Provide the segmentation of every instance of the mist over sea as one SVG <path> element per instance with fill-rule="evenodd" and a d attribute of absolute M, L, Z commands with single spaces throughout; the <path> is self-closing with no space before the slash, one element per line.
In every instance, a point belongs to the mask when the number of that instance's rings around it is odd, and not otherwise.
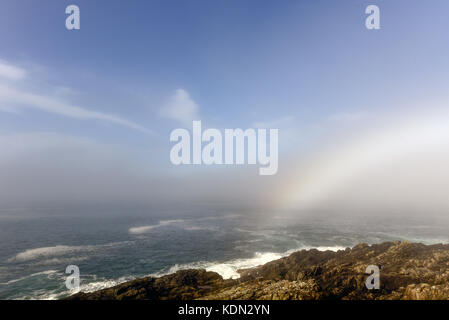
<path fill-rule="evenodd" d="M 92 291 L 111 286 L 127 280 L 150 275 L 157 276 L 188 268 L 203 268 L 217 272 L 226 278 L 237 278 L 237 269 L 252 267 L 280 258 L 300 249 L 338 250 L 353 246 L 360 242 L 373 243 L 396 240 L 406 240 L 428 244 L 437 243 L 449 243 L 449 225 L 446 221 L 418 218 L 358 218 L 327 217 L 312 215 L 282 215 L 274 213 L 261 215 L 256 212 L 233 210 L 197 210 L 117 209 L 9 209 L 0 211 L 0 299 L 59 299 L 71 294 L 65 287 L 65 270 L 68 265 L 76 265 L 80 268 L 81 280 L 81 291 Z"/>

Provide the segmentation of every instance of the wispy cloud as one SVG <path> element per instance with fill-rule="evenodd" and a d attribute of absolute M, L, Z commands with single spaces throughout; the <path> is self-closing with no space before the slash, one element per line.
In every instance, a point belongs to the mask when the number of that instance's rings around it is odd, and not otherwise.
<path fill-rule="evenodd" d="M 19 110 L 17 108 L 6 105 L 2 105 L 0 99 L 0 112 L 3 112 L 15 114 L 19 114 Z"/>
<path fill-rule="evenodd" d="M 1 60 L 0 61 L 0 77 L 5 78 L 12 80 L 20 80 L 26 77 L 26 72 L 25 70 L 15 66 L 8 64 Z"/>
<path fill-rule="evenodd" d="M 124 126 L 146 133 L 151 133 L 150 130 L 138 124 L 116 115 L 94 111 L 73 105 L 61 100 L 46 96 L 16 90 L 6 86 L 0 86 L 0 102 L 3 103 L 3 102 L 26 108 L 31 108 L 72 118 L 81 119 L 89 119 L 105 121 Z"/>
<path fill-rule="evenodd" d="M 56 97 L 51 95 L 37 94 L 21 88 L 15 82 L 12 84 L 0 84 L 0 111 L 12 113 L 16 113 L 22 108 L 30 108 L 71 118 L 80 119 L 86 119 L 103 121 L 127 127 L 146 133 L 152 133 L 152 131 L 141 125 L 117 115 L 87 109 L 73 104 L 60 97 Z M 9 64 L 0 61 L 0 75 L 7 79 L 20 80 L 25 78 L 26 71 Z"/>
<path fill-rule="evenodd" d="M 199 108 L 195 101 L 191 99 L 190 95 L 186 90 L 182 89 L 177 89 L 170 99 L 169 103 L 160 110 L 160 114 L 164 117 L 181 122 L 184 125 L 189 125 L 194 120 L 198 117 L 198 110 Z"/>

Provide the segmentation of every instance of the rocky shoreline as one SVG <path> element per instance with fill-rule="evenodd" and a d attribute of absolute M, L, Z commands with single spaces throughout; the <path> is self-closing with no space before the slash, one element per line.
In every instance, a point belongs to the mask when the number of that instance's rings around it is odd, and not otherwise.
<path fill-rule="evenodd" d="M 196 299 L 205 300 L 233 300 L 237 299 L 252 300 L 374 300 L 449 300 L 449 244 L 424 245 L 419 243 L 397 242 L 387 242 L 379 244 L 360 244 L 351 249 L 336 251 L 301 250 L 287 257 L 250 269 L 239 270 L 241 277 L 236 280 L 224 280 L 218 273 L 201 270 L 183 270 L 159 278 L 149 277 L 134 280 L 109 288 L 90 293 L 78 293 L 67 298 L 73 300 L 188 300 Z M 365 273 L 368 265 L 378 266 L 380 271 L 380 288 L 368 290 L 365 283 L 369 275 Z"/>

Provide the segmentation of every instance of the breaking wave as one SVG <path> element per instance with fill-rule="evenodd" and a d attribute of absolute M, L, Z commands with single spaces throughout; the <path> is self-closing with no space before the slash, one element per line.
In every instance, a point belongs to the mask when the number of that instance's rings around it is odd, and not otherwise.
<path fill-rule="evenodd" d="M 307 250 L 312 249 L 316 249 L 320 251 L 326 251 L 328 250 L 333 251 L 344 250 L 346 247 L 336 246 L 328 247 L 322 246 L 318 247 L 304 247 L 297 249 L 293 249 L 282 253 L 266 252 L 256 252 L 252 258 L 243 258 L 231 260 L 227 262 L 205 262 L 205 261 L 179 265 L 178 263 L 168 269 L 149 275 L 158 277 L 176 272 L 180 270 L 193 269 L 204 269 L 218 273 L 225 279 L 237 279 L 241 276 L 237 271 L 240 269 L 253 268 L 287 256 L 297 251 L 305 249 Z"/>
<path fill-rule="evenodd" d="M 29 278 L 36 277 L 36 276 L 45 275 L 49 276 L 50 275 L 55 274 L 59 271 L 55 270 L 47 270 L 45 271 L 39 272 L 28 275 L 17 279 L 10 280 L 6 282 L 0 283 L 2 285 L 8 285 L 25 280 Z"/>
<path fill-rule="evenodd" d="M 74 246 L 60 245 L 53 246 L 49 247 L 44 247 L 28 249 L 25 250 L 8 259 L 7 262 L 23 262 L 45 258 L 52 258 L 66 255 L 76 253 L 85 252 L 89 252 L 104 248 L 113 247 L 129 243 L 129 241 L 122 242 L 116 242 L 107 244 L 97 245 Z"/>
<path fill-rule="evenodd" d="M 152 230 L 153 229 L 172 224 L 184 222 L 184 220 L 180 219 L 176 220 L 163 220 L 158 223 L 159 224 L 154 225 L 150 225 L 135 227 L 133 227 L 129 229 L 129 233 L 134 234 L 141 234 L 146 233 Z"/>
<path fill-rule="evenodd" d="M 154 229 L 173 224 L 190 223 L 197 221 L 221 220 L 236 219 L 242 216 L 238 214 L 228 214 L 221 216 L 213 216 L 197 218 L 190 219 L 162 220 L 157 224 L 140 226 L 129 228 L 128 232 L 132 234 L 142 234 L 147 233 Z M 187 226 L 183 229 L 192 231 L 197 230 L 210 230 L 212 231 L 217 229 L 215 228 L 200 226 Z"/>

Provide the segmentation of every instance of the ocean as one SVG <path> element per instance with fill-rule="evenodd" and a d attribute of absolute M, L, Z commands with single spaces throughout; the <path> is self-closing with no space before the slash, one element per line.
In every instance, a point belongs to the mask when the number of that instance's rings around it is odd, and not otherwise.
<path fill-rule="evenodd" d="M 440 243 L 449 243 L 449 223 L 424 219 L 389 219 L 345 218 L 340 217 L 325 218 L 321 215 L 287 215 L 248 213 L 235 210 L 164 211 L 153 209 L 59 209 L 16 209 L 0 210 L 0 299 L 61 299 L 75 292 L 66 289 L 65 282 L 68 275 L 64 273 L 68 265 L 77 265 L 80 271 L 80 290 L 88 292 L 112 286 L 131 279 L 152 275 L 158 276 L 189 268 L 202 268 L 219 273 L 225 278 L 238 278 L 237 269 L 253 267 L 282 257 L 300 249 L 338 250 L 353 246 L 361 242 L 374 243 L 397 240 L 405 240 L 427 244 Z"/>

